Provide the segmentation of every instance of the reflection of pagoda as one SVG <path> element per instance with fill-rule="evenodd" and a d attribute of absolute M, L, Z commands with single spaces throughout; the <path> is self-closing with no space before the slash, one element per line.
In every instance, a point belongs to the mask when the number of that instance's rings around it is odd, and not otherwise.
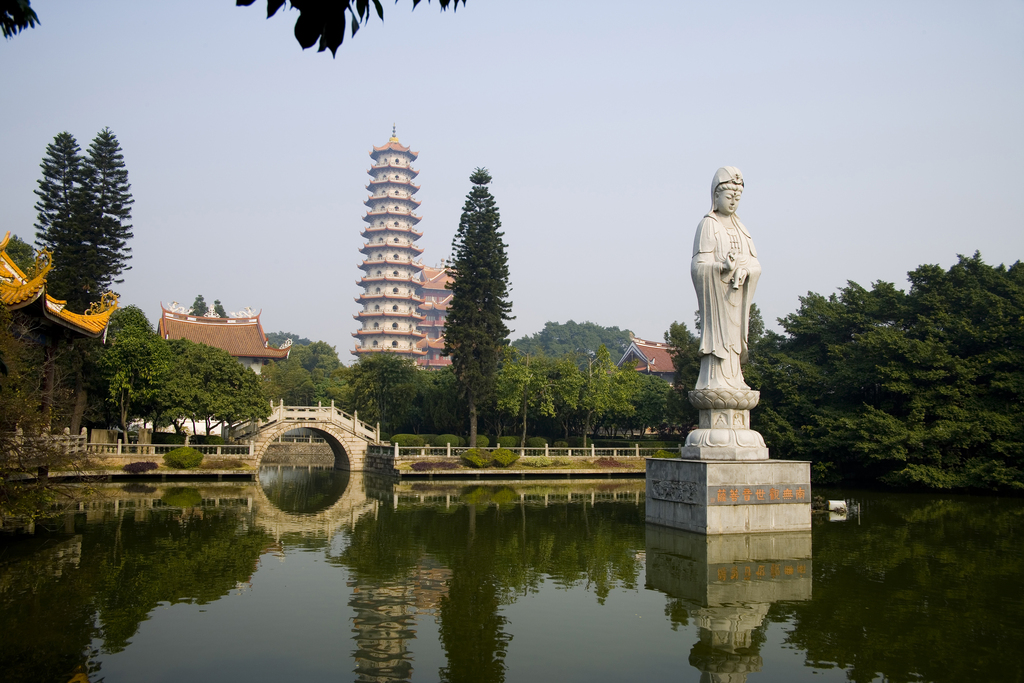
<path fill-rule="evenodd" d="M 744 683 L 748 673 L 760 671 L 763 665 L 754 636 L 773 602 L 810 600 L 811 594 L 811 532 L 794 532 L 771 534 L 702 535 L 648 524 L 646 532 L 647 586 L 663 592 L 683 605 L 699 627 L 699 639 L 690 652 L 689 663 L 701 671 L 701 683 Z"/>
<path fill-rule="evenodd" d="M 365 273 L 358 284 L 365 290 L 357 300 L 364 308 L 354 317 L 361 322 L 360 329 L 352 334 L 359 340 L 354 355 L 388 350 L 412 359 L 427 356 L 428 352 L 416 345 L 427 336 L 419 330 L 419 324 L 424 318 L 417 309 L 424 301 L 420 295 L 420 274 L 424 266 L 416 260 L 424 250 L 414 244 L 422 234 L 413 228 L 422 219 L 412 212 L 421 204 L 412 197 L 420 188 L 412 183 L 418 172 L 410 166 L 419 154 L 402 145 L 394 134 L 383 147 L 374 147 L 370 155 L 374 163 L 368 172 L 372 179 L 367 188 L 371 193 L 365 202 L 369 210 L 363 218 L 368 225 L 361 234 L 366 240 L 360 251 L 365 255 L 360 267 Z"/>
<path fill-rule="evenodd" d="M 383 583 L 357 579 L 350 582 L 352 593 L 349 605 L 354 610 L 353 629 L 356 648 L 354 653 L 356 682 L 389 683 L 410 680 L 413 669 L 413 655 L 410 650 L 410 643 L 416 638 L 415 622 L 417 614 L 430 614 L 446 593 L 451 571 L 425 556 L 416 568 L 413 576 Z"/>

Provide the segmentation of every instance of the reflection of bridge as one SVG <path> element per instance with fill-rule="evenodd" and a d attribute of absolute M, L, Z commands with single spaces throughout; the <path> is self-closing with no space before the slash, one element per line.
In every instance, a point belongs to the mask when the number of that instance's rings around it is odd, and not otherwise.
<path fill-rule="evenodd" d="M 358 419 L 358 414 L 351 415 L 335 408 L 333 401 L 330 406 L 285 406 L 282 401 L 281 405 L 274 406 L 271 415 L 264 421 L 243 423 L 233 431 L 233 439 L 242 442 L 251 440 L 253 444 L 253 455 L 258 465 L 263 459 L 271 443 L 287 432 L 295 429 L 304 428 L 314 432 L 329 444 L 334 455 L 336 468 L 348 470 L 363 470 L 368 444 L 379 442 L 379 425 L 374 427 Z"/>

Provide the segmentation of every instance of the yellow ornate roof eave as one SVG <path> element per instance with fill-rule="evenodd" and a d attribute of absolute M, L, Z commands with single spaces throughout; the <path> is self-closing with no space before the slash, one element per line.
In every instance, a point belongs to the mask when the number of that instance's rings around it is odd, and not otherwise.
<path fill-rule="evenodd" d="M 101 297 L 100 301 L 93 303 L 84 314 L 78 314 L 68 311 L 64 306 L 65 302 L 46 295 L 45 317 L 73 330 L 91 337 L 99 337 L 105 330 L 113 313 L 118 307 L 118 296 L 112 292 L 105 292 Z"/>

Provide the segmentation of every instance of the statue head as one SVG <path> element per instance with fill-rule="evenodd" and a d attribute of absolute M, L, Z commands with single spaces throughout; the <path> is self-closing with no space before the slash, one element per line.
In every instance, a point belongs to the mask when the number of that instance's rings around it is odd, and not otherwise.
<path fill-rule="evenodd" d="M 742 173 L 735 167 L 728 166 L 718 169 L 713 179 L 712 186 L 712 209 L 723 215 L 732 215 L 735 211 L 742 193 L 744 185 Z"/>

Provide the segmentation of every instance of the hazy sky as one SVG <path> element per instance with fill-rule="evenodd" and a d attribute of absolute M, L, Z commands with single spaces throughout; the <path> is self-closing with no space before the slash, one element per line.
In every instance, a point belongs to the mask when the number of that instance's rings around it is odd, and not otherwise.
<path fill-rule="evenodd" d="M 434 265 L 448 254 L 474 167 L 489 168 L 509 248 L 515 337 L 537 332 L 546 321 L 588 320 L 659 340 L 674 319 L 692 323 L 696 300 L 688 274 L 694 231 L 710 204 L 710 181 L 718 166 L 737 165 L 747 180 L 739 214 L 754 237 L 763 269 L 756 299 L 769 322 L 796 309 L 799 295 L 884 280 L 906 287 L 906 272 L 923 263 L 951 264 L 978 249 L 988 263 L 1013 263 L 1024 251 L 1024 1 L 961 2 L 579 2 L 471 0 L 455 13 L 401 0 L 343 44 L 337 56 L 301 50 L 291 34 L 297 11 L 265 19 L 265 2 L 237 9 L 231 0 L 165 2 L 32 0 L 42 24 L 0 44 L 0 227 L 32 241 L 39 163 L 55 134 L 67 130 L 86 148 L 99 129 L 109 125 L 123 147 L 135 199 L 132 267 L 118 291 L 157 322 L 160 301 L 190 303 L 198 292 L 232 310 L 262 308 L 264 327 L 331 342 L 347 364 L 354 339 L 360 237 L 371 145 L 384 145 L 395 122 L 402 142 L 418 152 L 423 260 Z"/>

